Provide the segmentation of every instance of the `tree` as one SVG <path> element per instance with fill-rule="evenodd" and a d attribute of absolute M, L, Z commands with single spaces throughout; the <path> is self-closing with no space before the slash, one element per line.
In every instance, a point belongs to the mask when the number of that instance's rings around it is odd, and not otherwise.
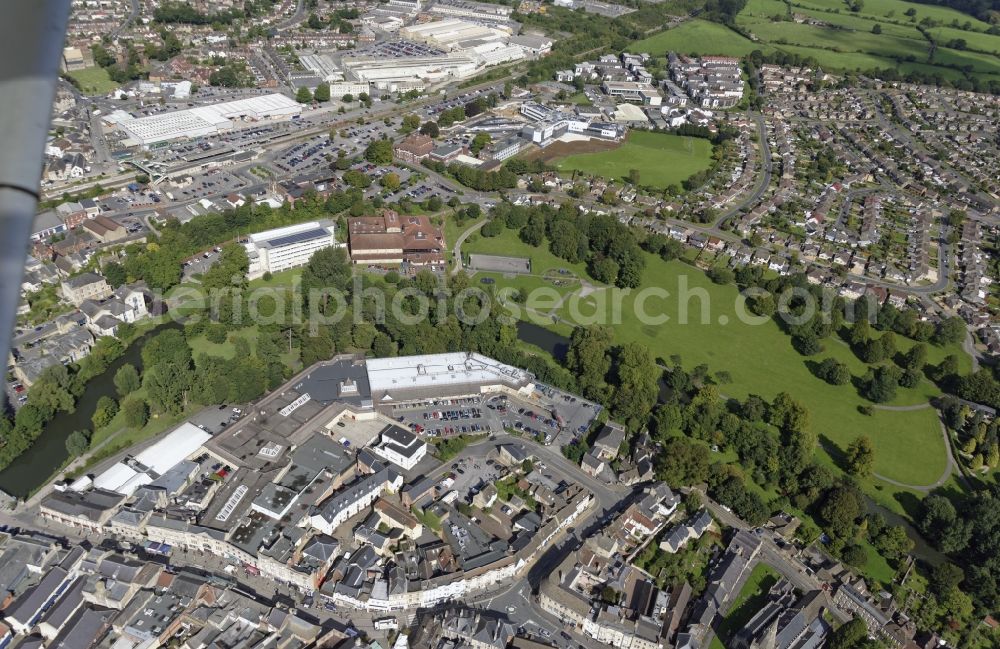
<path fill-rule="evenodd" d="M 823 360 L 816 370 L 817 376 L 822 379 L 833 385 L 843 385 L 849 382 L 851 378 L 851 374 L 847 365 L 838 361 L 833 358 L 828 358 Z"/>
<path fill-rule="evenodd" d="M 345 93 L 341 98 L 342 103 L 353 103 L 353 102 L 355 98 L 354 98 L 353 94 L 349 93 Z"/>
<path fill-rule="evenodd" d="M 202 284 L 205 290 L 210 291 L 246 285 L 246 276 L 249 269 L 249 259 L 245 248 L 237 243 L 227 243 L 222 248 L 219 260 L 206 271 L 202 278 Z"/>
<path fill-rule="evenodd" d="M 953 503 L 944 496 L 936 495 L 930 495 L 922 501 L 922 512 L 917 521 L 917 527 L 921 534 L 935 547 L 944 552 L 960 552 L 967 546 L 972 532 L 970 522 L 960 518 Z"/>
<path fill-rule="evenodd" d="M 903 361 L 903 367 L 909 370 L 922 371 L 927 359 L 927 345 L 923 343 L 917 343 L 910 348 L 904 355 Z"/>
<path fill-rule="evenodd" d="M 345 297 L 345 301 L 349 302 L 352 278 L 352 270 L 351 263 L 344 249 L 339 247 L 332 247 L 322 249 L 314 253 L 307 264 L 302 274 L 302 291 L 308 305 L 312 305 L 314 300 L 321 300 L 320 308 L 327 306 L 329 302 L 329 295 L 324 295 L 324 292 L 338 292 Z"/>
<path fill-rule="evenodd" d="M 598 399 L 607 394 L 606 378 L 611 366 L 609 350 L 613 340 L 613 332 L 609 327 L 599 326 L 577 327 L 573 330 L 565 362 L 567 368 L 576 376 L 579 387 L 583 395 L 591 399 Z"/>
<path fill-rule="evenodd" d="M 382 176 L 380 183 L 387 190 L 393 192 L 397 191 L 400 186 L 400 179 L 398 174 L 394 172 L 390 172 Z"/>
<path fill-rule="evenodd" d="M 491 143 L 492 139 L 490 133 L 478 133 L 473 139 L 469 149 L 473 155 L 477 155 L 486 146 Z"/>
<path fill-rule="evenodd" d="M 826 529 L 832 534 L 841 538 L 849 538 L 853 536 L 856 521 L 863 515 L 866 509 L 864 496 L 855 486 L 848 484 L 843 484 L 828 491 L 827 495 L 819 511 L 821 519 L 826 523 Z"/>
<path fill-rule="evenodd" d="M 882 33 L 882 29 L 880 24 L 876 23 L 872 28 L 871 33 L 877 35 Z"/>
<path fill-rule="evenodd" d="M 866 477 L 870 475 L 874 467 L 875 457 L 875 453 L 873 445 L 869 437 L 864 434 L 855 438 L 847 448 L 846 457 L 848 468 L 848 472 L 854 475 L 862 477 Z"/>
<path fill-rule="evenodd" d="M 126 426 L 133 429 L 140 429 L 147 423 L 149 416 L 149 410 L 145 401 L 138 397 L 133 396 L 124 400 L 122 404 L 122 410 L 124 417 Z"/>
<path fill-rule="evenodd" d="M 966 326 L 963 320 L 956 316 L 943 319 L 937 326 L 936 330 L 932 338 L 932 342 L 937 345 L 942 346 L 959 343 L 966 337 Z"/>
<path fill-rule="evenodd" d="M 66 449 L 71 457 L 75 458 L 81 456 L 89 449 L 91 437 L 90 430 L 78 430 L 71 433 L 67 438 L 65 443 Z"/>
<path fill-rule="evenodd" d="M 858 544 L 853 544 L 848 546 L 842 551 L 841 556 L 844 562 L 850 565 L 857 567 L 864 566 L 868 559 L 867 552 L 864 547 Z"/>
<path fill-rule="evenodd" d="M 117 392 L 120 397 L 125 397 L 137 391 L 141 386 L 139 374 L 134 365 L 130 364 L 126 364 L 119 368 L 114 377 L 114 382 Z"/>
<path fill-rule="evenodd" d="M 343 178 L 346 183 L 352 187 L 360 189 L 364 189 L 368 187 L 372 184 L 371 178 L 365 174 L 357 170 L 352 169 L 345 172 Z"/>
<path fill-rule="evenodd" d="M 404 134 L 408 134 L 420 128 L 421 124 L 419 115 L 410 113 L 402 118 L 401 129 Z"/>
<path fill-rule="evenodd" d="M 393 148 L 391 140 L 384 138 L 373 142 L 366 148 L 364 156 L 367 161 L 377 165 L 383 166 L 391 164 L 393 160 Z"/>
<path fill-rule="evenodd" d="M 645 426 L 658 394 L 658 383 L 661 373 L 647 347 L 637 343 L 627 343 L 621 347 L 617 360 L 615 389 L 612 400 L 612 409 L 620 419 L 630 423 L 633 430 L 637 430 Z"/>
<path fill-rule="evenodd" d="M 177 363 L 168 362 L 155 365 L 144 372 L 143 385 L 151 406 L 161 413 L 178 414 L 182 411 L 186 402 L 186 395 L 192 384 L 193 375 L 188 366 Z"/>
<path fill-rule="evenodd" d="M 106 395 L 99 398 L 96 405 L 94 413 L 92 417 L 92 422 L 95 430 L 102 428 L 111 423 L 118 411 L 118 403 L 112 398 Z"/>
<path fill-rule="evenodd" d="M 296 100 L 298 103 L 305 104 L 309 103 L 313 100 L 313 96 L 311 92 L 308 87 L 303 86 L 298 89 L 296 96 Z"/>
<path fill-rule="evenodd" d="M 316 89 L 313 97 L 317 102 L 324 103 L 329 102 L 331 98 L 330 91 L 330 85 L 324 82 L 318 85 Z"/>
<path fill-rule="evenodd" d="M 435 138 L 439 137 L 440 133 L 439 127 L 437 123 L 432 121 L 426 121 L 420 128 L 420 133 L 429 136 L 427 137 Z"/>
<path fill-rule="evenodd" d="M 703 444 L 696 443 L 683 437 L 671 437 L 664 446 L 663 452 L 656 456 L 657 470 L 656 475 L 658 479 L 663 481 L 674 488 L 703 482 L 708 478 L 711 461 L 709 449 Z"/>
<path fill-rule="evenodd" d="M 117 288 L 126 283 L 127 279 L 127 274 L 125 268 L 117 262 L 110 262 L 105 264 L 102 270 L 103 274 L 109 285 L 113 288 Z"/>
<path fill-rule="evenodd" d="M 826 649 L 853 649 L 858 646 L 868 638 L 868 630 L 864 619 L 858 616 L 845 623 L 832 633 L 829 639 L 825 645 Z"/>
<path fill-rule="evenodd" d="M 897 388 L 899 381 L 898 369 L 893 366 L 882 366 L 875 370 L 865 389 L 865 396 L 874 403 L 884 403 L 893 400 L 896 396 Z"/>

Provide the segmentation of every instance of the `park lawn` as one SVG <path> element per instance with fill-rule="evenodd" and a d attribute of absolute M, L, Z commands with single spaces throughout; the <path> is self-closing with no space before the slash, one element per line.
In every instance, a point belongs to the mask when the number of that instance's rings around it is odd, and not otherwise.
<path fill-rule="evenodd" d="M 769 590 L 777 583 L 779 576 L 775 570 L 766 564 L 758 563 L 751 572 L 742 588 L 716 630 L 716 637 L 710 645 L 713 649 L 726 646 L 720 636 L 724 637 L 725 642 L 731 641 L 733 635 L 745 626 L 750 620 L 766 603 Z"/>
<path fill-rule="evenodd" d="M 630 51 L 647 52 L 655 56 L 661 56 L 670 51 L 688 54 L 714 54 L 732 56 L 744 56 L 757 49 L 767 52 L 773 49 L 764 44 L 755 43 L 740 34 L 721 24 L 700 19 L 693 19 L 637 42 L 630 46 Z"/>
<path fill-rule="evenodd" d="M 670 134 L 632 131 L 620 147 L 606 151 L 571 155 L 557 161 L 555 165 L 560 172 L 576 171 L 603 177 L 610 180 L 619 180 L 627 178 L 633 168 L 639 172 L 639 184 L 660 188 L 679 183 L 696 173 L 709 168 L 711 161 L 711 144 L 707 139 L 679 136 Z"/>
<path fill-rule="evenodd" d="M 90 68 L 68 72 L 67 74 L 78 82 L 82 93 L 88 95 L 101 95 L 106 94 L 117 88 L 119 84 L 112 80 L 105 69 L 100 67 Z"/>
<path fill-rule="evenodd" d="M 500 235 L 493 237 L 484 237 L 478 234 L 465 242 L 462 247 L 462 254 L 477 253 L 530 258 L 532 275 L 544 275 L 547 270 L 564 269 L 568 270 L 574 275 L 581 278 L 586 277 L 586 265 L 582 263 L 571 263 L 556 256 L 550 252 L 547 245 L 536 247 L 523 242 L 519 237 L 518 231 L 505 228 Z"/>
<path fill-rule="evenodd" d="M 557 286 L 547 278 L 537 275 L 519 275 L 509 276 L 499 273 L 477 271 L 473 277 L 473 286 L 495 294 L 502 289 L 511 288 L 517 290 L 524 299 L 514 303 L 509 299 L 504 302 L 508 314 L 515 319 L 531 319 L 531 313 L 546 315 L 551 314 L 564 295 L 580 289 L 580 282 L 574 279 L 565 279 L 563 286 Z M 484 278 L 492 279 L 494 283 L 485 285 L 480 281 Z"/>
<path fill-rule="evenodd" d="M 265 287 L 271 288 L 284 287 L 290 287 L 300 279 L 303 271 L 303 267 L 292 268 L 272 274 L 270 279 L 266 280 L 262 277 L 249 281 L 249 289 L 255 289 Z"/>
<path fill-rule="evenodd" d="M 891 585 L 894 579 L 896 572 L 871 544 L 866 540 L 862 540 L 860 543 L 867 553 L 867 560 L 864 566 L 860 567 L 861 572 L 869 579 L 869 583 L 873 580 L 887 588 Z"/>
<path fill-rule="evenodd" d="M 226 341 L 220 344 L 210 343 L 203 334 L 189 339 L 189 344 L 192 350 L 192 354 L 196 361 L 201 354 L 229 359 L 233 358 L 235 354 L 235 346 L 233 342 L 233 337 L 241 337 L 248 340 L 252 354 L 256 354 L 257 334 L 257 326 L 251 326 L 231 331 Z M 281 360 L 287 366 L 293 366 L 298 362 L 299 351 L 296 347 L 290 352 L 281 353 Z"/>
<path fill-rule="evenodd" d="M 567 99 L 568 102 L 575 105 L 586 106 L 590 106 L 591 102 L 584 92 L 578 92 Z"/>
<path fill-rule="evenodd" d="M 820 454 L 837 455 L 859 434 L 869 435 L 876 449 L 875 472 L 907 484 L 926 485 L 938 480 L 946 466 L 944 443 L 933 407 L 904 411 L 876 410 L 872 416 L 862 415 L 857 407 L 870 404 L 853 385 L 833 386 L 815 377 L 808 367 L 830 356 L 848 365 L 855 377 L 863 376 L 867 368 L 847 346 L 833 337 L 824 340 L 825 350 L 810 359 L 796 353 L 787 337 L 771 319 L 759 324 L 743 323 L 737 315 L 737 287 L 715 285 L 700 271 L 678 261 L 666 262 L 649 255 L 641 287 L 620 298 L 622 304 L 620 321 L 615 321 L 612 308 L 616 300 L 613 290 L 598 291 L 586 298 L 570 297 L 558 313 L 564 320 L 585 324 L 599 322 L 612 323 L 617 343 L 637 342 L 649 348 L 655 357 L 668 364 L 671 355 L 680 354 L 683 365 L 690 369 L 704 362 L 712 372 L 729 371 L 733 381 L 719 387 L 729 397 L 741 399 L 752 393 L 771 399 L 779 392 L 786 392 L 802 402 L 811 413 L 812 429 L 819 434 L 822 442 Z M 891 406 L 926 404 L 927 396 L 939 392 L 927 381 L 910 390 L 901 389 Z M 668 317 L 667 322 L 644 324 L 638 319 L 636 297 L 647 287 L 665 288 L 671 296 L 665 300 L 653 294 L 642 305 L 647 315 Z M 681 322 L 679 294 L 703 290 L 708 299 L 708 320 L 702 325 L 699 298 L 688 299 L 689 323 Z M 930 361 L 961 350 L 931 348 Z M 900 350 L 913 344 L 898 337 Z M 965 367 L 971 362 L 965 354 L 959 354 Z M 597 316 L 587 307 L 600 306 Z"/>

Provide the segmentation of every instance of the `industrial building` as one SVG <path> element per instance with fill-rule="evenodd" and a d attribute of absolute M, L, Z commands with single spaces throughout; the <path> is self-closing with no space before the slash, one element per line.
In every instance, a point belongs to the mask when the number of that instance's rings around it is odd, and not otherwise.
<path fill-rule="evenodd" d="M 331 220 L 320 220 L 266 231 L 250 235 L 245 245 L 249 260 L 248 277 L 252 279 L 262 276 L 266 272 L 277 272 L 306 264 L 314 253 L 318 250 L 337 245 L 334 224 Z"/>
<path fill-rule="evenodd" d="M 121 109 L 105 117 L 105 125 L 118 127 L 129 136 L 123 143 L 127 146 L 139 146 L 146 148 L 176 140 L 196 138 L 232 130 L 239 121 L 283 120 L 301 115 L 301 105 L 291 98 L 278 93 L 267 95 L 136 118 Z"/>
<path fill-rule="evenodd" d="M 487 22 L 507 22 L 514 8 L 505 5 L 474 2 L 463 0 L 438 0 L 430 9 L 431 13 L 452 16 L 469 18 Z"/>
<path fill-rule="evenodd" d="M 476 57 L 466 53 L 449 53 L 444 55 L 434 56 L 417 56 L 391 59 L 367 56 L 357 57 L 344 57 L 343 62 L 345 70 L 357 80 L 370 82 L 378 90 L 394 92 L 414 89 L 421 90 L 430 84 L 461 79 L 474 75 L 479 66 Z"/>
<path fill-rule="evenodd" d="M 506 41 L 510 35 L 509 31 L 481 25 L 469 21 L 452 18 L 408 26 L 399 30 L 399 35 L 409 40 L 426 43 L 448 51 L 471 48 L 484 43 Z"/>

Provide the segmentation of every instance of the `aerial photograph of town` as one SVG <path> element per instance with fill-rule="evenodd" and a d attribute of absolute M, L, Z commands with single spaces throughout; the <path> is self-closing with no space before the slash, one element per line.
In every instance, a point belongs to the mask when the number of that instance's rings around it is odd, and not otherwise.
<path fill-rule="evenodd" d="M 0 9 L 0 337 L 7 360 L 0 404 L 0 649 L 997 649 L 1000 634 L 1000 0 L 1 0 Z"/>

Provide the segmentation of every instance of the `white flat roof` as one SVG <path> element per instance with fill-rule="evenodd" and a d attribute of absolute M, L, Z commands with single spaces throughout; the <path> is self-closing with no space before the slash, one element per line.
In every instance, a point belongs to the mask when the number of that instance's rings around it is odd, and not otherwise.
<path fill-rule="evenodd" d="M 136 460 L 161 475 L 192 454 L 211 438 L 211 435 L 191 423 L 185 422 L 172 432 L 136 456 Z"/>
<path fill-rule="evenodd" d="M 455 352 L 448 353 L 377 359 L 367 359 L 366 364 L 371 392 L 399 389 L 475 383 L 492 384 L 499 382 L 510 384 L 524 383 L 530 380 L 530 375 L 522 370 L 476 353 Z"/>
<path fill-rule="evenodd" d="M 121 487 L 138 474 L 138 472 L 121 462 L 115 464 L 99 475 L 94 480 L 93 487 L 118 492 Z"/>
<path fill-rule="evenodd" d="M 136 140 L 147 144 L 185 137 L 196 137 L 209 134 L 232 127 L 232 120 L 246 117 L 257 120 L 273 117 L 284 117 L 301 113 L 301 105 L 294 100 L 281 94 L 275 93 L 266 95 L 148 116 L 136 119 L 123 119 L 115 113 L 112 115 L 120 126 Z"/>

